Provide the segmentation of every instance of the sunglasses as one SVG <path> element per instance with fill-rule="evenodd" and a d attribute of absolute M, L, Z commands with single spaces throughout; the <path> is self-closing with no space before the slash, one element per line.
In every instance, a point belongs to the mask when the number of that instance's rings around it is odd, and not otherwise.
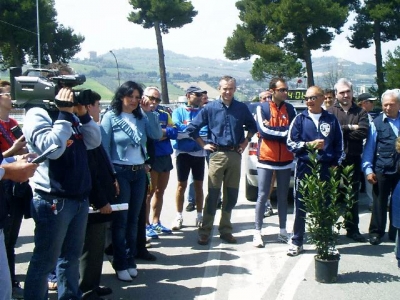
<path fill-rule="evenodd" d="M 0 96 L 11 96 L 11 93 L 7 92 L 8 93 L 0 93 Z"/>
<path fill-rule="evenodd" d="M 286 88 L 281 88 L 279 89 L 275 89 L 275 91 L 279 91 L 281 93 L 288 92 L 288 89 Z"/>
<path fill-rule="evenodd" d="M 194 92 L 190 94 L 197 96 L 195 97 L 201 97 L 203 94 L 202 93 Z"/>
<path fill-rule="evenodd" d="M 308 100 L 315 101 L 318 99 L 318 96 L 311 96 L 309 97 L 305 96 L 304 99 L 307 103 Z"/>
<path fill-rule="evenodd" d="M 162 100 L 161 99 L 153 96 L 144 95 L 149 98 L 149 100 L 158 102 L 159 104 Z"/>

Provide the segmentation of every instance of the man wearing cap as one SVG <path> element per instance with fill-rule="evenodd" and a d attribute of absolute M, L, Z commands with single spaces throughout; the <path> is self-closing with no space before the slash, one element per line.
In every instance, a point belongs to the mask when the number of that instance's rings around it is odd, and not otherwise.
<path fill-rule="evenodd" d="M 359 106 L 365 110 L 368 114 L 368 118 L 371 123 L 373 120 L 372 116 L 368 113 L 373 110 L 374 106 L 374 101 L 378 100 L 376 99 L 378 98 L 374 97 L 369 93 L 361 93 L 357 98 L 358 106 Z"/>
<path fill-rule="evenodd" d="M 191 176 L 189 180 L 188 203 L 189 202 L 186 208 L 186 211 L 189 212 L 194 211 L 196 207 L 195 201 L 194 184 L 193 180 L 193 176 Z M 201 105 L 200 106 L 202 107 L 208 104 L 209 100 L 208 99 L 208 95 L 206 90 L 205 89 L 202 93 Z M 206 158 L 207 160 L 208 162 L 208 158 Z"/>
<path fill-rule="evenodd" d="M 236 90 L 236 80 L 230 76 L 225 76 L 220 79 L 219 86 L 220 98 L 206 105 L 189 125 L 187 131 L 192 138 L 196 139 L 201 148 L 210 151 L 208 181 L 208 194 L 205 202 L 203 223 L 199 230 L 198 244 L 203 245 L 207 245 L 212 230 L 222 183 L 224 183 L 221 213 L 221 219 L 219 225 L 220 238 L 228 243 L 236 243 L 236 239 L 232 234 L 231 213 L 237 201 L 240 180 L 241 164 L 241 155 L 248 144 L 251 138 L 257 131 L 257 127 L 254 118 L 246 105 L 234 99 L 234 94 Z M 201 137 L 201 130 L 206 124 L 208 127 L 208 141 L 211 143 L 206 144 Z M 248 132 L 245 138 L 244 126 L 246 126 Z"/>
<path fill-rule="evenodd" d="M 198 86 L 191 85 L 186 90 L 186 96 L 188 101 L 187 105 L 176 108 L 173 112 L 172 117 L 172 121 L 178 129 L 178 138 L 173 142 L 173 146 L 176 156 L 176 166 L 178 178 L 178 184 L 176 194 L 176 203 L 177 215 L 172 225 L 172 230 L 179 230 L 182 228 L 183 218 L 182 214 L 183 210 L 184 196 L 190 171 L 192 172 L 194 183 L 195 197 L 197 213 L 196 224 L 197 227 L 201 226 L 203 219 L 202 215 L 203 203 L 203 185 L 206 151 L 199 146 L 194 139 L 189 136 L 187 131 L 187 127 L 198 114 L 200 112 L 203 93 L 204 91 Z M 207 126 L 201 129 L 200 134 L 203 138 L 207 138 Z"/>
<path fill-rule="evenodd" d="M 361 178 L 359 170 L 361 169 L 361 157 L 363 150 L 363 141 L 367 136 L 369 124 L 367 112 L 356 105 L 353 101 L 353 91 L 351 82 L 344 78 L 340 78 L 334 86 L 337 101 L 330 107 L 326 110 L 336 116 L 341 126 L 343 134 L 343 145 L 346 156 L 342 163 L 341 167 L 345 168 L 347 166 L 354 165 L 354 170 L 352 178 L 353 183 L 354 203 L 350 211 L 351 213 L 351 217 L 347 219 L 345 224 L 347 232 L 346 236 L 358 242 L 366 242 L 366 239 L 360 234 L 358 226 L 359 222 L 358 202 L 360 178 Z"/>
<path fill-rule="evenodd" d="M 362 93 L 357 97 L 358 105 L 359 106 L 364 109 L 367 113 L 370 125 L 373 121 L 373 117 L 368 113 L 373 110 L 374 106 L 374 102 L 375 100 L 376 102 L 377 98 L 368 93 Z M 369 200 L 369 209 L 372 210 L 372 186 L 368 181 L 365 175 L 363 174 L 364 179 L 365 183 L 365 191 Z M 364 139 L 364 144 L 365 146 L 366 139 Z"/>
<path fill-rule="evenodd" d="M 399 135 L 400 121 L 400 95 L 399 90 L 386 90 L 382 96 L 382 107 L 383 113 L 374 119 L 370 127 L 362 159 L 362 167 L 369 183 L 373 184 L 373 204 L 370 224 L 369 226 L 370 244 L 375 245 L 379 245 L 382 241 L 386 229 L 388 200 L 397 184 L 399 180 L 400 176 L 397 170 L 397 165 L 399 156 L 395 148 L 395 143 L 396 139 Z M 391 208 L 392 202 L 391 200 L 389 214 L 389 240 L 394 241 L 396 236 L 396 230 L 392 225 Z"/>

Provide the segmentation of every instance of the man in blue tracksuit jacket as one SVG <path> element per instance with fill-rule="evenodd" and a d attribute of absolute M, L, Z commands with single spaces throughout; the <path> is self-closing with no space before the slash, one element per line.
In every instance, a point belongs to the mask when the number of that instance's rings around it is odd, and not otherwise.
<path fill-rule="evenodd" d="M 302 198 L 298 190 L 299 184 L 306 174 L 310 173 L 309 159 L 308 155 L 307 146 L 312 144 L 318 151 L 318 159 L 321 164 L 321 180 L 329 180 L 329 168 L 333 166 L 339 166 L 344 157 L 343 146 L 343 137 L 341 127 L 336 117 L 321 108 L 324 100 L 324 94 L 322 89 L 316 86 L 312 86 L 307 90 L 305 99 L 308 109 L 296 116 L 289 129 L 287 144 L 289 150 L 293 152 L 297 160 L 295 175 L 295 218 L 291 243 L 287 253 L 290 256 L 296 256 L 303 251 L 303 241 L 305 230 L 305 214 L 303 201 L 298 200 Z"/>

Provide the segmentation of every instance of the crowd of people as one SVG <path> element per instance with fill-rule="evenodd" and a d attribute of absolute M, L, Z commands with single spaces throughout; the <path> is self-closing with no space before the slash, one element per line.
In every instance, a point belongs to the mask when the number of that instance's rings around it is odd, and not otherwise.
<path fill-rule="evenodd" d="M 357 242 L 368 242 L 359 229 L 358 197 L 360 182 L 365 180 L 366 187 L 371 191 L 372 210 L 369 231 L 369 244 L 379 245 L 385 233 L 389 205 L 389 239 L 397 242 L 396 258 L 400 269 L 399 231 L 400 225 L 400 169 L 398 165 L 400 154 L 400 90 L 388 90 L 382 96 L 382 113 L 374 119 L 368 114 L 376 99 L 366 92 L 354 98 L 352 82 L 340 78 L 332 90 L 323 90 L 317 86 L 308 87 L 305 96 L 306 110 L 299 114 L 287 100 L 288 84 L 283 78 L 271 78 L 268 89 L 259 95 L 260 102 L 253 116 L 245 104 L 235 99 L 236 79 L 224 75 L 219 82 L 219 98 L 209 102 L 206 91 L 193 84 L 186 89 L 187 104 L 176 108 L 171 115 L 161 107 L 161 93 L 157 87 L 145 87 L 134 81 L 126 81 L 116 91 L 109 108 L 100 119 L 100 95 L 90 90 L 90 103 L 77 103 L 71 88 L 61 88 L 56 97 L 56 110 L 49 111 L 34 107 L 26 113 L 22 134 L 17 134 L 17 122 L 9 117 L 11 109 L 10 83 L 0 80 L 0 146 L 1 150 L 0 187 L 0 300 L 18 299 L 37 300 L 47 299 L 49 287 L 58 289 L 58 299 L 98 299 L 112 293 L 112 289 L 100 285 L 104 251 L 113 256 L 112 265 L 119 281 L 130 282 L 138 275 L 136 258 L 152 261 L 158 259 L 145 248 L 150 239 L 157 239 L 160 234 L 168 234 L 182 229 L 185 191 L 189 190 L 189 203 L 186 212 L 197 210 L 198 245 L 209 245 L 217 208 L 221 209 L 218 231 L 223 242 L 235 244 L 232 213 L 238 199 L 242 154 L 255 133 L 259 141 L 257 166 L 259 189 L 255 212 L 253 243 L 254 247 L 264 247 L 262 232 L 263 218 L 273 213 L 269 198 L 276 179 L 279 228 L 278 240 L 289 244 L 287 256 L 296 256 L 303 252 L 306 213 L 298 187 L 303 177 L 310 172 L 308 147 L 317 148 L 321 180 L 329 180 L 329 169 L 355 165 L 352 181 L 355 198 L 350 217 L 346 219 L 346 236 Z M 34 239 L 35 243 L 23 290 L 15 275 L 15 247 L 23 216 L 32 217 L 35 222 Z M 173 166 L 172 156 L 175 152 L 178 183 L 176 189 L 176 216 L 169 228 L 161 217 L 164 195 Z M 287 228 L 288 194 L 292 168 L 295 167 L 295 216 L 293 228 Z M 32 163 L 32 159 L 54 145 L 57 149 L 41 164 Z M 205 197 L 203 190 L 206 162 L 208 166 L 208 190 Z M 111 243 L 105 243 L 111 230 Z M 118 203 L 122 209 L 112 209 Z"/>

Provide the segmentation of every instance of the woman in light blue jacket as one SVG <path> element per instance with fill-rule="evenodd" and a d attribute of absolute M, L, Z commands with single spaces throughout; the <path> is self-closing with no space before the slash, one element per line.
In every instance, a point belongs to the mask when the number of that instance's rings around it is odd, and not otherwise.
<path fill-rule="evenodd" d="M 128 203 L 129 207 L 127 211 L 114 212 L 112 228 L 112 240 L 114 252 L 113 266 L 119 280 L 130 281 L 137 276 L 135 257 L 139 212 L 147 189 L 146 184 L 146 167 L 145 162 L 147 158 L 146 142 L 148 137 L 157 140 L 162 137 L 162 130 L 159 123 L 158 113 L 151 111 L 150 101 L 142 100 L 143 90 L 140 85 L 132 81 L 127 81 L 118 88 L 111 103 L 112 109 L 105 114 L 102 120 L 102 143 L 114 166 L 120 189 L 120 193 L 117 199 L 117 203 Z"/>

